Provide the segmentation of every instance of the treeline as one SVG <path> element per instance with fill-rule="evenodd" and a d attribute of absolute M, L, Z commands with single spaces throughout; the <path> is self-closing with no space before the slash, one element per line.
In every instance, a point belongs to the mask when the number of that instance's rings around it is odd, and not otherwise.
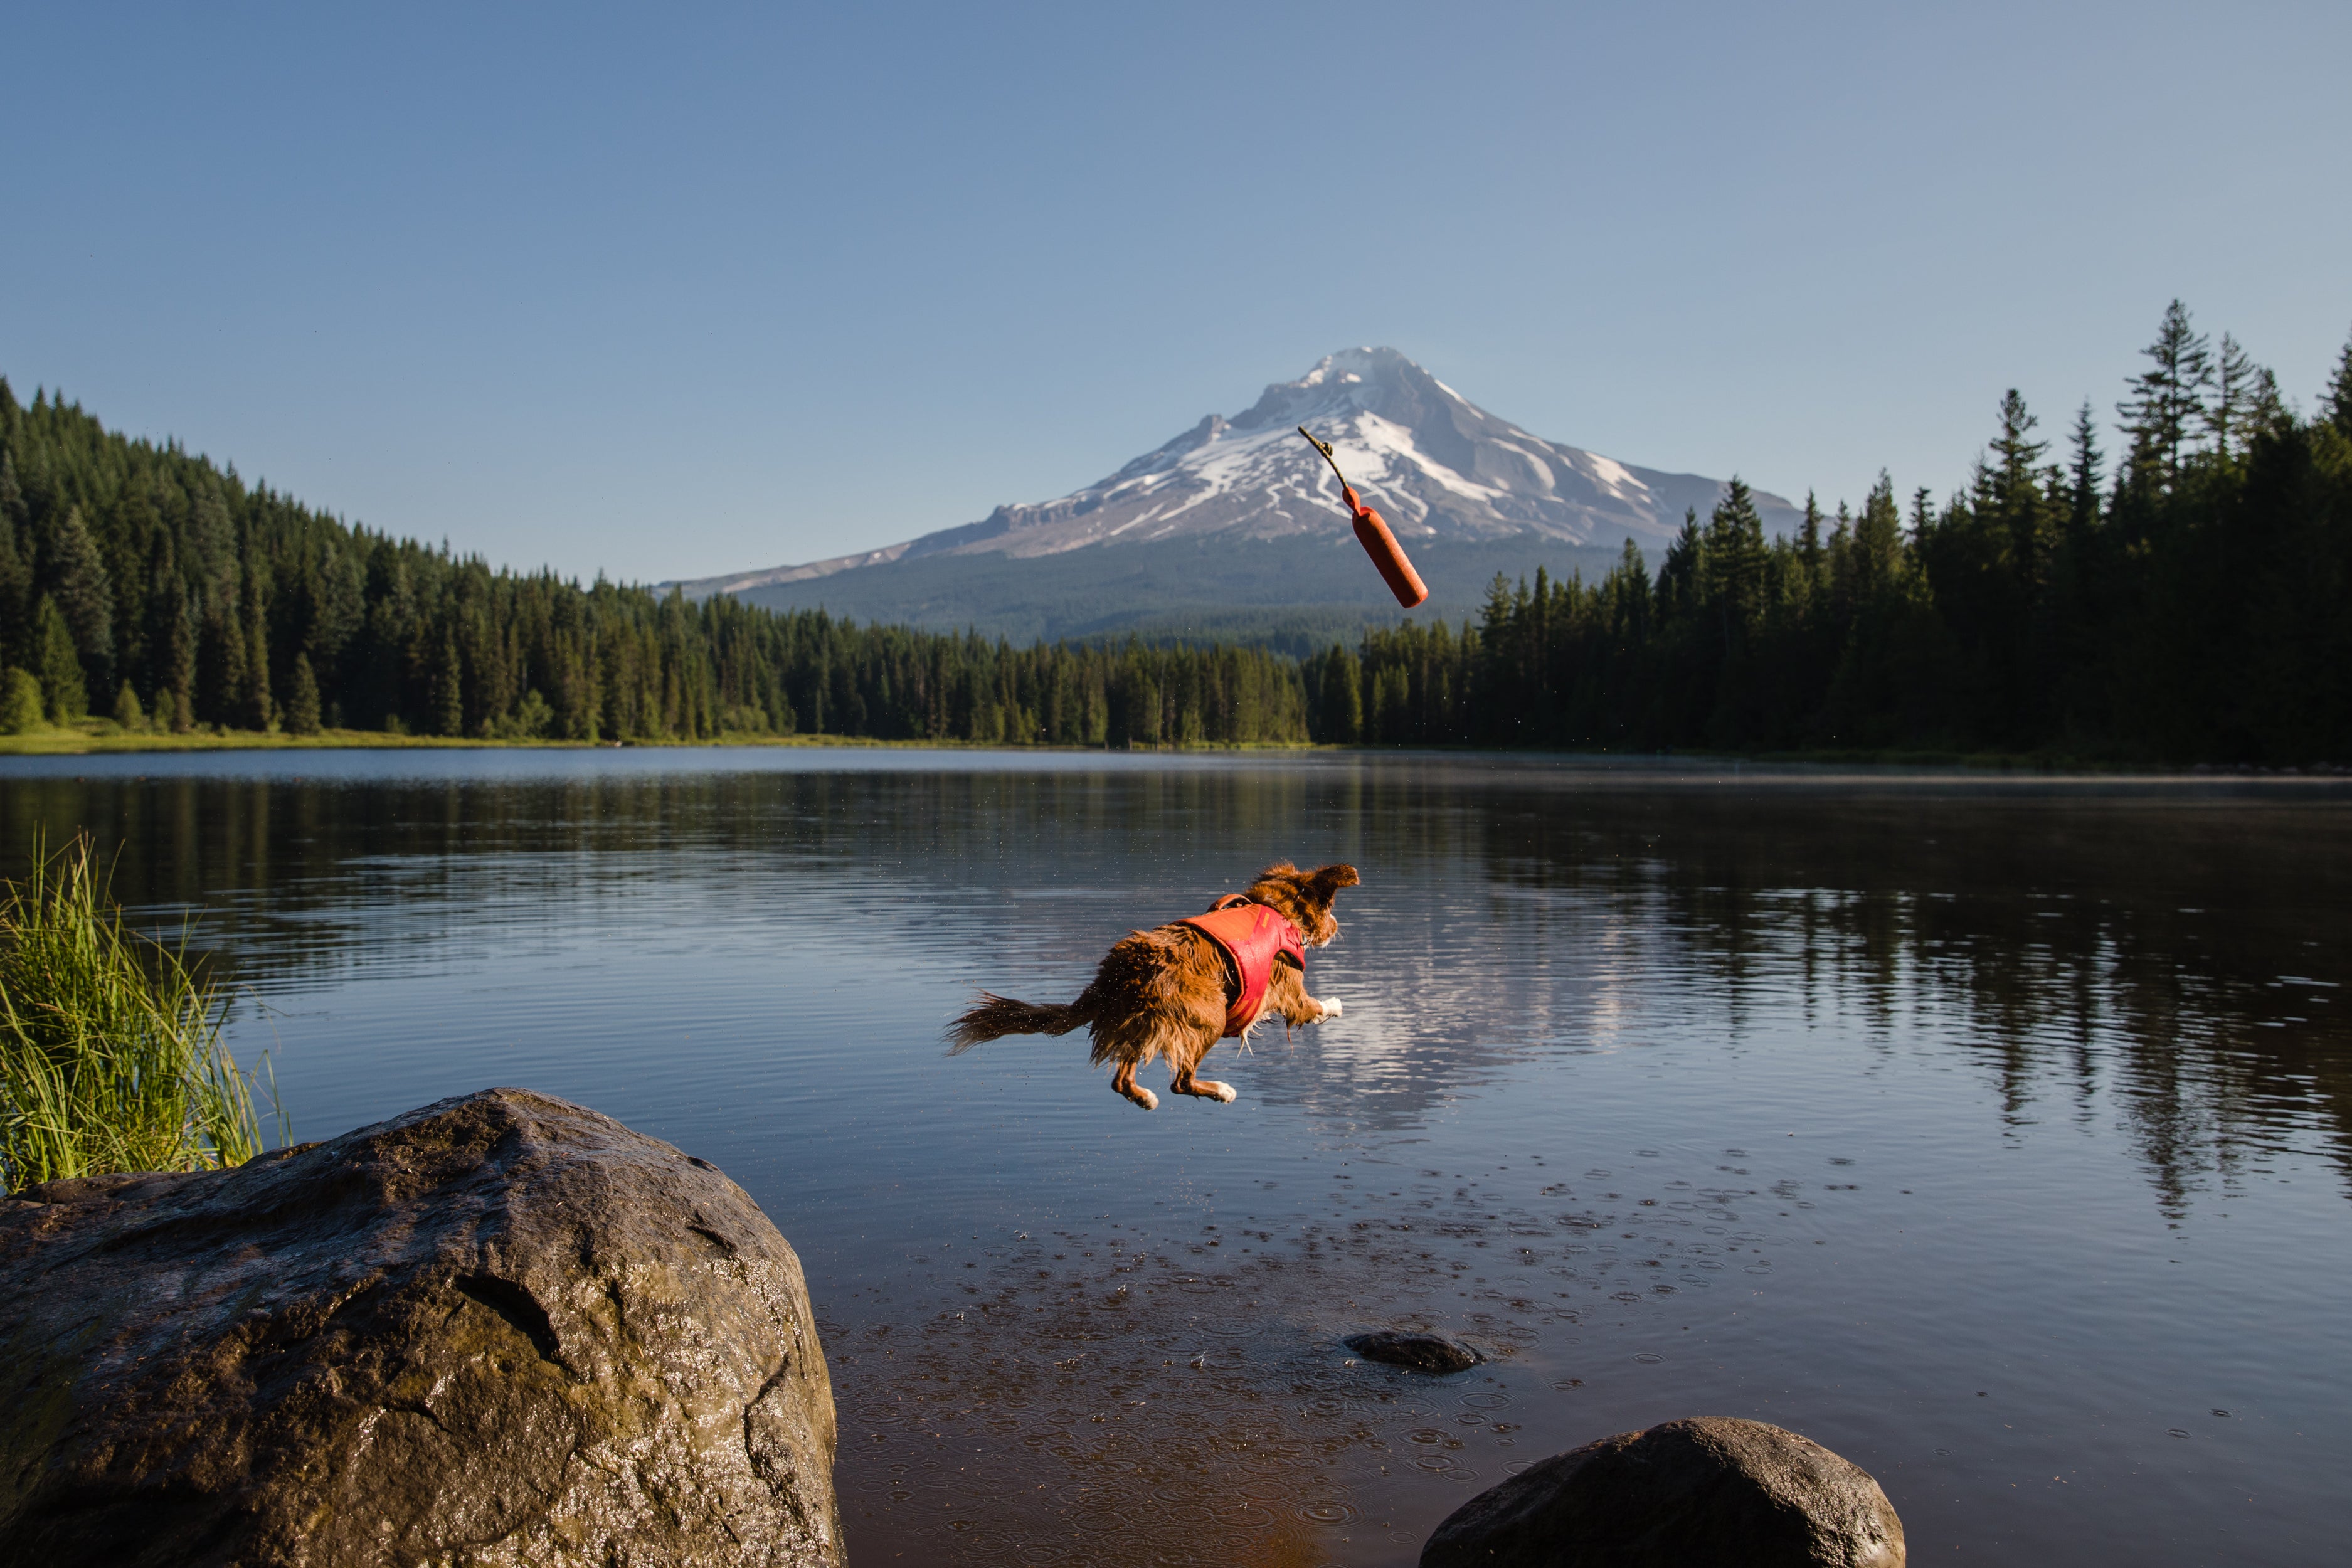
<path fill-rule="evenodd" d="M 344 523 L 178 447 L 123 438 L 75 405 L 40 392 L 24 406 L 0 379 L 0 729 L 71 723 L 92 712 L 135 731 L 355 729 L 484 739 L 682 740 L 798 733 L 1016 743 L 1108 744 L 1297 742 L 1308 738 L 1296 661 L 1246 647 L 1034 647 L 839 621 L 820 611 L 775 615 L 722 596 L 698 605 L 635 587 L 509 572 Z"/>
<path fill-rule="evenodd" d="M 1308 660 L 1306 674 L 1317 737 L 1331 741 L 1622 748 L 2040 751 L 2144 761 L 2352 762 L 2352 345 L 2347 345 L 2315 417 L 2298 417 L 2231 337 L 2211 345 L 2176 300 L 2118 407 L 2126 446 L 2109 477 L 2090 405 L 2079 409 L 2060 462 L 2016 391 L 2000 402 L 1998 430 L 1965 489 L 1938 505 L 1922 489 L 1904 503 L 1885 476 L 1858 510 L 1825 517 L 1812 500 L 1795 536 L 1768 540 L 1746 487 L 1736 480 L 1708 520 L 1690 516 L 1655 573 L 1633 547 L 1601 582 L 1497 582 L 1476 627 L 1402 626 Z"/>
<path fill-rule="evenodd" d="M 2059 461 L 2015 391 L 1968 488 L 1939 504 L 1883 479 L 1858 509 L 1826 515 L 1811 500 L 1795 536 L 1768 539 L 1746 487 L 1736 480 L 1708 520 L 1690 516 L 1655 570 L 1632 544 L 1601 581 L 1496 582 L 1477 625 L 1381 628 L 1303 661 L 1250 647 L 1031 646 L 835 619 L 510 572 L 342 523 L 178 447 L 127 439 L 47 392 L 25 406 L 0 383 L 0 731 L 106 715 L 127 729 L 375 730 L 489 739 L 669 740 L 785 734 L 1087 745 L 1326 742 L 1639 749 L 2042 751 L 2137 761 L 2352 761 L 2352 344 L 2315 416 L 2300 417 L 2231 337 L 2211 345 L 2176 301 L 2118 408 L 2126 441 L 2111 475 L 2086 402 Z"/>

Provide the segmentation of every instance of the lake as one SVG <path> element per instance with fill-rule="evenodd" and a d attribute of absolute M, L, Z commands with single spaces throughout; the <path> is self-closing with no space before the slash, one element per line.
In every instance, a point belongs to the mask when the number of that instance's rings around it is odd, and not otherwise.
<path fill-rule="evenodd" d="M 2306 1564 L 2343 1549 L 2352 1438 L 2352 788 L 2336 780 L 2057 778 L 1428 754 L 1134 754 L 809 749 L 258 752 L 0 760 L 0 865 L 20 872 L 36 830 L 120 847 L 115 892 L 152 925 L 189 910 L 240 988 L 230 1035 L 243 1060 L 268 1052 L 298 1139 L 320 1138 L 482 1086 L 519 1084 L 582 1102 L 716 1163 L 759 1200 L 805 1262 L 837 1393 L 840 1492 L 853 1563 L 1410 1564 L 1440 1518 L 1511 1470 L 1588 1439 L 1685 1415 L 1745 1415 L 1801 1430 L 1874 1473 L 1904 1518 L 1915 1562 Z M 1164 1098 L 1149 1115 L 1114 1096 L 1079 1037 L 1006 1039 L 950 1059 L 940 1031 L 976 988 L 1066 1001 L 1120 933 L 1193 912 L 1275 858 L 1355 863 L 1338 942 L 1309 955 L 1309 989 L 1345 1000 L 1343 1018 L 1208 1058 L 1238 1103 Z M 1351 1362 L 1344 1335 L 1399 1324 L 1458 1334 L 1495 1359 L 1443 1381 Z"/>

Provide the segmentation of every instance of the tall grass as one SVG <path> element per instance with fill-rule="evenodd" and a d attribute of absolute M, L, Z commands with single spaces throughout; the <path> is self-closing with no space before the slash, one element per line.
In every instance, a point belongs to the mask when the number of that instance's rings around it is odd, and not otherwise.
<path fill-rule="evenodd" d="M 187 960 L 185 931 L 173 948 L 124 931 L 120 910 L 108 900 L 89 840 L 84 836 L 53 857 L 37 841 L 32 871 L 23 881 L 0 884 L 0 1192 L 59 1178 L 121 1172 L 216 1169 L 242 1163 L 263 1146 L 250 1076 L 240 1070 L 219 1036 L 228 999 Z"/>

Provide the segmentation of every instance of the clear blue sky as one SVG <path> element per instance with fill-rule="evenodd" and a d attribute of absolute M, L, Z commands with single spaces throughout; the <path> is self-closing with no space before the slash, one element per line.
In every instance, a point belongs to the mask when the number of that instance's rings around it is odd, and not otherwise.
<path fill-rule="evenodd" d="M 2106 416 L 2169 298 L 2238 336 L 2307 409 L 2352 325 L 2352 5 L 2316 5 L 782 6 L 9 5 L 0 69 L 0 367 L 22 395 L 59 384 L 115 426 L 182 440 L 343 516 L 517 563 L 649 580 L 835 555 L 1066 492 L 1345 344 L 1392 344 L 1486 407 L 1539 434 L 1631 461 L 1857 500 L 1883 464 L 1903 488 L 1958 484 L 2004 387 L 2019 385 L 2053 434 L 2086 395 Z"/>

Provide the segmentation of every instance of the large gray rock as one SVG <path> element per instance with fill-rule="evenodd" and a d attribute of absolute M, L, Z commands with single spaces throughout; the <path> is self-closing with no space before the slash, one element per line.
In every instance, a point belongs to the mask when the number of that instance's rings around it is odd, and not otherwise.
<path fill-rule="evenodd" d="M 1552 1457 L 1474 1498 L 1443 1522 L 1423 1548 L 1421 1568 L 1903 1568 L 1906 1550 L 1900 1519 L 1869 1474 L 1808 1438 L 1767 1424 L 1728 1417 L 1701 1417 L 1616 1435 Z"/>
<path fill-rule="evenodd" d="M 0 1563 L 55 1565 L 567 1565 L 681 1564 L 841 1565 L 844 1551 L 831 1478 L 835 1438 L 831 1387 L 797 1258 L 750 1197 L 710 1165 L 578 1106 L 511 1089 L 488 1090 L 226 1172 L 58 1181 L 0 1205 Z"/>

